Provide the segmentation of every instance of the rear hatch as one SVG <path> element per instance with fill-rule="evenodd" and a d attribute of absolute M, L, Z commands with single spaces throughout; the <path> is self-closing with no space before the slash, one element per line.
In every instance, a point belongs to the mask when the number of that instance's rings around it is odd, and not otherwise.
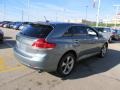
<path fill-rule="evenodd" d="M 47 25 L 35 24 L 29 24 L 31 25 L 27 25 L 23 30 L 22 29 L 18 35 L 16 35 L 16 46 L 18 50 L 27 54 L 34 55 L 32 54 L 42 53 L 41 50 L 43 51 L 43 48 L 40 47 L 39 42 L 41 45 L 41 40 L 45 40 L 45 39 L 48 35 L 53 29 L 52 26 Z"/>

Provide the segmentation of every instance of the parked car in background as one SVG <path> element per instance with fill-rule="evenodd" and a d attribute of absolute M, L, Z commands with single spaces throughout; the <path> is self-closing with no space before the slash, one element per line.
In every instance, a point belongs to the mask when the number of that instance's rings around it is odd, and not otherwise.
<path fill-rule="evenodd" d="M 11 22 L 7 22 L 5 23 L 4 23 L 3 27 L 5 28 L 9 28 L 9 23 Z"/>
<path fill-rule="evenodd" d="M 0 25 L 1 28 L 3 26 L 3 22 L 1 22 Z"/>
<path fill-rule="evenodd" d="M 3 22 L 0 22 L 0 27 L 2 27 Z"/>
<path fill-rule="evenodd" d="M 20 25 L 18 29 L 21 30 L 27 25 L 31 23 L 32 22 L 23 22 L 21 25 L 21 27 Z"/>
<path fill-rule="evenodd" d="M 114 29 L 113 28 L 113 32 L 112 39 L 115 40 L 119 40 L 120 38 L 120 30 Z"/>
<path fill-rule="evenodd" d="M 3 34 L 2 30 L 0 30 L 0 43 L 3 42 L 4 32 Z"/>
<path fill-rule="evenodd" d="M 107 42 L 112 42 L 112 29 L 107 27 L 94 27 L 99 33 L 103 35 L 103 37 L 107 39 L 109 41 Z"/>
<path fill-rule="evenodd" d="M 11 21 L 4 21 L 0 23 L 0 27 L 6 27 L 6 23 L 7 24 Z"/>
<path fill-rule="evenodd" d="M 18 22 L 13 25 L 13 29 L 18 30 L 19 28 L 23 23 L 22 22 Z"/>
<path fill-rule="evenodd" d="M 17 22 L 13 22 L 11 23 L 10 24 L 10 28 L 13 29 L 13 28 L 16 23 Z"/>
<path fill-rule="evenodd" d="M 10 28 L 10 25 L 14 22 L 9 22 L 8 24 L 7 22 L 6 28 Z"/>
<path fill-rule="evenodd" d="M 76 62 L 83 59 L 97 54 L 102 57 L 104 57 L 107 51 L 108 45 L 108 43 L 106 39 L 94 29 L 88 26 L 83 24 L 65 23 L 54 23 L 50 22 L 48 23 L 36 23 L 30 24 L 23 28 L 16 36 L 16 46 L 14 49 L 15 56 L 17 57 L 20 62 L 27 66 L 38 70 L 50 72 L 56 71 L 60 76 L 65 76 L 69 75 L 72 71 L 74 67 Z"/>

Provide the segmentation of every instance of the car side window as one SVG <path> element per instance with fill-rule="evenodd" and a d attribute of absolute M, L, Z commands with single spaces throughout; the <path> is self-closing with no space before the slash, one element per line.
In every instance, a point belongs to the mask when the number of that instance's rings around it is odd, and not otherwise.
<path fill-rule="evenodd" d="M 64 36 L 69 37 L 67 36 L 72 36 L 77 37 L 75 36 L 80 37 L 81 37 L 88 34 L 87 33 L 86 27 L 82 26 L 71 26 L 73 27 L 69 28 L 69 30 L 64 33 Z"/>
<path fill-rule="evenodd" d="M 98 38 L 98 36 L 97 32 L 95 32 L 92 28 L 88 27 L 87 29 L 88 35 L 90 38 Z"/>
<path fill-rule="evenodd" d="M 73 26 L 71 29 L 71 30 L 73 34 L 73 36 L 82 36 L 87 34 L 86 27 L 82 26 Z"/>
<path fill-rule="evenodd" d="M 72 35 L 72 33 L 70 29 L 66 31 L 63 36 L 66 37 L 71 37 Z"/>

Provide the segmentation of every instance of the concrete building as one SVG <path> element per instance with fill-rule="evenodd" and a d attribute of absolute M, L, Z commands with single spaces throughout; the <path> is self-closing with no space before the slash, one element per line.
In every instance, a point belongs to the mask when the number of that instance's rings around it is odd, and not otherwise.
<path fill-rule="evenodd" d="M 113 23 L 115 23 L 120 24 L 120 13 L 117 14 L 117 15 L 113 17 L 112 22 Z"/>

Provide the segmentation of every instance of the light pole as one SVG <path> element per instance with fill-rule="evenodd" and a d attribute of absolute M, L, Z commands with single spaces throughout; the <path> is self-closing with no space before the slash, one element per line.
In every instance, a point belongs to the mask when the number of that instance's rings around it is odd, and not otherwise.
<path fill-rule="evenodd" d="M 100 26 L 99 25 L 99 16 L 100 12 L 101 0 L 99 0 L 98 4 L 97 13 L 96 23 L 96 27 Z"/>
<path fill-rule="evenodd" d="M 29 14 L 30 4 L 30 0 L 27 0 L 27 7 L 28 11 L 27 9 L 28 15 L 28 22 L 29 20 Z"/>
<path fill-rule="evenodd" d="M 107 16 L 106 19 L 106 28 L 108 26 L 108 22 L 109 16 Z"/>
<path fill-rule="evenodd" d="M 65 8 L 63 10 L 63 16 L 64 14 L 63 19 L 65 20 L 63 20 L 65 23 L 66 15 L 67 12 Z"/>
<path fill-rule="evenodd" d="M 21 19 L 23 23 L 23 18 L 24 14 L 23 7 L 21 13 Z"/>
<path fill-rule="evenodd" d="M 86 15 L 85 19 L 87 20 L 88 8 L 88 6 L 84 6 L 86 7 Z"/>
<path fill-rule="evenodd" d="M 3 19 L 5 22 L 6 16 L 6 0 L 4 0 L 3 3 L 4 7 L 3 5 Z"/>
<path fill-rule="evenodd" d="M 116 12 L 115 19 L 115 23 L 114 27 L 118 26 L 117 25 L 117 16 L 119 9 L 120 5 L 114 5 L 112 6 L 116 7 Z"/>
<path fill-rule="evenodd" d="M 58 20 L 58 13 L 56 11 L 56 23 Z"/>

